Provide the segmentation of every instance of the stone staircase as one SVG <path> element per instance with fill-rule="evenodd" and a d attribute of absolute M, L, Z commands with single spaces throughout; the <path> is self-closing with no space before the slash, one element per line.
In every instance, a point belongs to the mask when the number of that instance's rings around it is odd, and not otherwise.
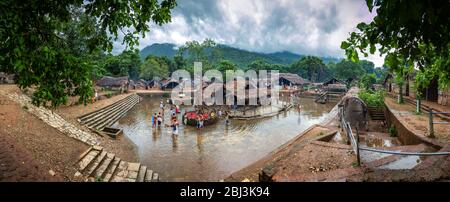
<path fill-rule="evenodd" d="M 132 163 L 124 161 L 119 158 L 113 154 L 105 151 L 102 147 L 97 146 L 93 146 L 83 153 L 80 157 L 76 164 L 78 171 L 75 175 L 75 178 L 81 181 L 100 182 L 159 182 L 159 177 L 158 173 L 152 171 L 145 166 L 138 163 Z"/>
<path fill-rule="evenodd" d="M 140 102 L 141 98 L 137 94 L 133 94 L 113 104 L 96 111 L 90 113 L 82 116 L 78 118 L 79 122 L 87 127 L 96 131 L 102 131 L 106 127 L 110 127 L 121 118 L 132 108 L 138 103 Z"/>
<path fill-rule="evenodd" d="M 384 108 L 373 107 L 369 106 L 368 109 L 369 114 L 372 120 L 385 121 L 386 121 L 385 115 L 383 109 Z"/>

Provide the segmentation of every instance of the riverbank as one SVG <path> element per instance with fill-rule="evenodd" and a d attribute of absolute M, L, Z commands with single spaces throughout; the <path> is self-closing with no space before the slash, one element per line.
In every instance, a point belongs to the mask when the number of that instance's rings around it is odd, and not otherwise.
<path fill-rule="evenodd" d="M 5 181 L 79 181 L 74 176 L 77 170 L 74 164 L 79 160 L 79 155 L 88 149 L 91 144 L 98 144 L 125 160 L 133 162 L 138 161 L 138 156 L 133 143 L 126 137 L 115 140 L 94 134 L 80 125 L 76 119 L 79 115 L 90 112 L 111 104 L 129 95 L 126 94 L 115 96 L 110 99 L 102 100 L 86 106 L 81 105 L 67 106 L 63 106 L 53 111 L 33 106 L 28 102 L 27 98 L 16 85 L 0 85 L 0 126 L 1 143 L 11 147 L 2 147 L 0 154 L 2 161 L 0 180 Z"/>
<path fill-rule="evenodd" d="M 261 159 L 227 177 L 224 181 L 239 181 L 253 181 L 251 182 L 265 181 L 345 181 L 349 177 L 353 175 L 360 174 L 363 170 L 354 167 L 355 156 L 349 145 L 340 144 L 324 141 L 330 139 L 339 132 L 337 116 L 338 114 L 337 104 L 329 113 L 327 118 L 320 123 L 310 127 L 298 135 L 290 141 L 284 144 Z"/>
<path fill-rule="evenodd" d="M 385 155 L 372 162 L 362 162 L 362 166 L 356 166 L 356 156 L 351 148 L 346 142 L 346 135 L 340 134 L 341 130 L 338 126 L 337 115 L 332 114 L 329 121 L 325 121 L 319 125 L 315 125 L 300 134 L 295 138 L 256 162 L 230 175 L 225 181 L 274 181 L 278 182 L 285 181 L 353 181 L 357 182 L 366 181 L 385 181 L 389 182 L 396 181 L 448 181 L 450 177 L 450 156 L 437 156 L 422 158 L 409 169 L 401 168 L 402 169 L 390 168 L 382 165 L 408 162 L 407 158 L 396 155 Z M 396 150 L 413 152 L 423 150 L 427 147 L 432 147 L 441 152 L 450 151 L 450 145 L 444 134 L 450 132 L 448 127 L 437 128 L 438 137 L 434 139 L 427 137 L 424 125 L 428 122 L 419 121 L 426 118 L 419 115 L 412 114 L 413 106 L 396 104 L 391 98 L 386 98 L 386 115 L 390 124 L 394 124 L 398 128 L 399 138 L 405 146 L 391 147 L 390 150 Z M 357 96 L 357 89 L 351 89 L 345 97 Z"/>

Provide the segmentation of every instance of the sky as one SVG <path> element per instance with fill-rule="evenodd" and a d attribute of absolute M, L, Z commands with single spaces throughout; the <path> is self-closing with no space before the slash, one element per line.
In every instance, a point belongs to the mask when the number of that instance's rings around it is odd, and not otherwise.
<path fill-rule="evenodd" d="M 150 32 L 146 34 L 145 38 L 141 37 L 139 48 L 142 49 L 154 43 L 173 43 L 181 46 L 187 41 L 197 40 L 202 41 L 207 37 L 219 43 L 246 50 L 267 53 L 282 51 L 288 51 L 304 55 L 326 56 L 344 58 L 346 53 L 340 47 L 341 42 L 346 39 L 352 31 L 356 31 L 356 25 L 361 22 L 370 22 L 376 14 L 369 12 L 364 0 L 239 0 L 177 0 L 178 6 L 172 11 L 172 22 L 161 26 L 152 24 Z M 364 59 L 374 62 L 377 67 L 383 65 L 384 58 L 376 54 Z M 114 53 L 121 52 L 124 48 L 120 40 L 115 43 Z"/>

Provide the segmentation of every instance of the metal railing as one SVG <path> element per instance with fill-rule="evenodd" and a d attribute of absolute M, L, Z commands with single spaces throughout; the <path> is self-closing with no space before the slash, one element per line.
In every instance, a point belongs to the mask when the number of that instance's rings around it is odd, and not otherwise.
<path fill-rule="evenodd" d="M 350 123 L 345 121 L 344 110 L 343 105 L 339 105 L 339 113 L 340 123 L 341 127 L 347 135 L 348 139 L 351 144 L 352 148 L 355 153 L 357 157 L 357 159 L 358 167 L 361 163 L 360 155 L 360 151 L 364 151 L 380 153 L 395 155 L 410 156 L 446 156 L 450 155 L 450 152 L 405 152 L 399 151 L 385 150 L 367 147 L 365 146 L 360 146 L 359 141 L 359 136 L 358 129 L 355 130 L 357 130 L 356 139 L 351 126 Z"/>
<path fill-rule="evenodd" d="M 450 124 L 450 122 L 434 122 L 433 119 L 433 115 L 436 114 L 450 114 L 450 112 L 435 112 L 434 113 L 433 108 L 430 107 L 429 110 L 429 127 L 428 129 L 429 137 L 433 138 L 435 137 L 434 134 L 434 124 Z"/>

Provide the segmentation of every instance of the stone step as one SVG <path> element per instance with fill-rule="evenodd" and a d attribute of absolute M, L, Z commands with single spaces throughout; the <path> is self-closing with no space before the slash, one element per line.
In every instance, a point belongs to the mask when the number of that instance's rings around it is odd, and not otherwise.
<path fill-rule="evenodd" d="M 116 122 L 121 118 L 126 115 L 127 112 L 137 104 L 137 102 L 131 105 L 130 105 L 123 109 L 123 111 L 119 112 L 115 115 L 114 116 L 107 119 L 103 120 L 101 124 L 98 124 L 94 127 L 98 130 L 102 130 L 105 126 L 106 127 L 113 125 Z"/>
<path fill-rule="evenodd" d="M 106 171 L 103 177 L 104 182 L 109 182 L 112 178 L 112 176 L 116 174 L 117 170 L 118 167 L 120 162 L 121 162 L 121 159 L 116 157 L 113 161 L 109 167 Z"/>
<path fill-rule="evenodd" d="M 127 175 L 128 175 L 127 166 L 128 168 L 128 163 L 124 161 L 121 161 L 119 164 L 119 165 L 116 170 L 116 173 L 112 176 L 110 181 L 113 182 L 124 182 Z"/>
<path fill-rule="evenodd" d="M 89 167 L 85 172 L 86 176 L 91 177 L 92 175 L 103 161 L 104 161 L 105 158 L 107 153 L 106 151 L 102 151 L 95 160 Z"/>
<path fill-rule="evenodd" d="M 90 113 L 84 115 L 80 117 L 79 116 L 79 121 L 81 122 L 96 115 L 116 106 L 122 104 L 122 103 L 127 101 L 132 95 L 129 96 L 110 105 L 103 108 Z"/>
<path fill-rule="evenodd" d="M 153 170 L 149 170 L 149 169 L 146 171 L 145 180 L 143 181 L 148 182 L 152 182 L 153 176 Z"/>
<path fill-rule="evenodd" d="M 118 108 L 118 109 L 107 114 L 106 114 L 100 118 L 95 120 L 88 124 L 87 123 L 88 127 L 95 128 L 99 128 L 100 125 L 110 120 L 114 117 L 117 117 L 117 114 L 120 114 L 127 113 L 131 107 L 134 107 L 138 102 L 138 100 L 135 100 L 125 104 L 120 108 Z"/>
<path fill-rule="evenodd" d="M 137 182 L 143 182 L 145 181 L 145 177 L 147 170 L 147 166 L 141 166 L 139 172 L 137 180 Z"/>
<path fill-rule="evenodd" d="M 109 110 L 99 114 L 88 121 L 81 123 L 90 126 L 92 126 L 93 123 L 97 123 L 101 120 L 104 120 L 111 116 L 115 115 L 113 114 L 122 111 L 127 108 L 129 104 L 135 104 L 136 101 L 135 100 L 131 100 L 128 102 L 124 103 L 120 105 L 118 105 L 118 107 L 111 110 Z"/>
<path fill-rule="evenodd" d="M 158 173 L 153 173 L 152 183 L 153 182 L 159 182 L 159 177 Z"/>
<path fill-rule="evenodd" d="M 127 168 L 128 172 L 128 174 L 126 176 L 127 180 L 131 182 L 136 182 L 137 180 L 141 165 L 140 163 L 129 163 Z"/>
<path fill-rule="evenodd" d="M 79 169 L 82 173 L 83 172 L 96 160 L 98 156 L 102 151 L 102 150 L 91 149 L 88 154 L 85 155 L 78 163 L 78 171 Z"/>
<path fill-rule="evenodd" d="M 99 179 L 99 178 L 103 180 L 103 178 L 105 171 L 109 168 L 111 163 L 114 161 L 115 155 L 113 154 L 107 153 L 106 158 L 94 173 L 94 177 L 97 179 Z"/>
<path fill-rule="evenodd" d="M 86 118 L 80 119 L 80 123 L 82 124 L 86 124 L 92 121 L 93 120 L 97 119 L 106 113 L 110 111 L 116 110 L 117 109 L 121 107 L 124 103 L 128 102 L 128 98 L 127 101 L 122 102 L 111 107 L 108 107 L 98 111 L 97 112 L 94 116 L 91 116 Z"/>

